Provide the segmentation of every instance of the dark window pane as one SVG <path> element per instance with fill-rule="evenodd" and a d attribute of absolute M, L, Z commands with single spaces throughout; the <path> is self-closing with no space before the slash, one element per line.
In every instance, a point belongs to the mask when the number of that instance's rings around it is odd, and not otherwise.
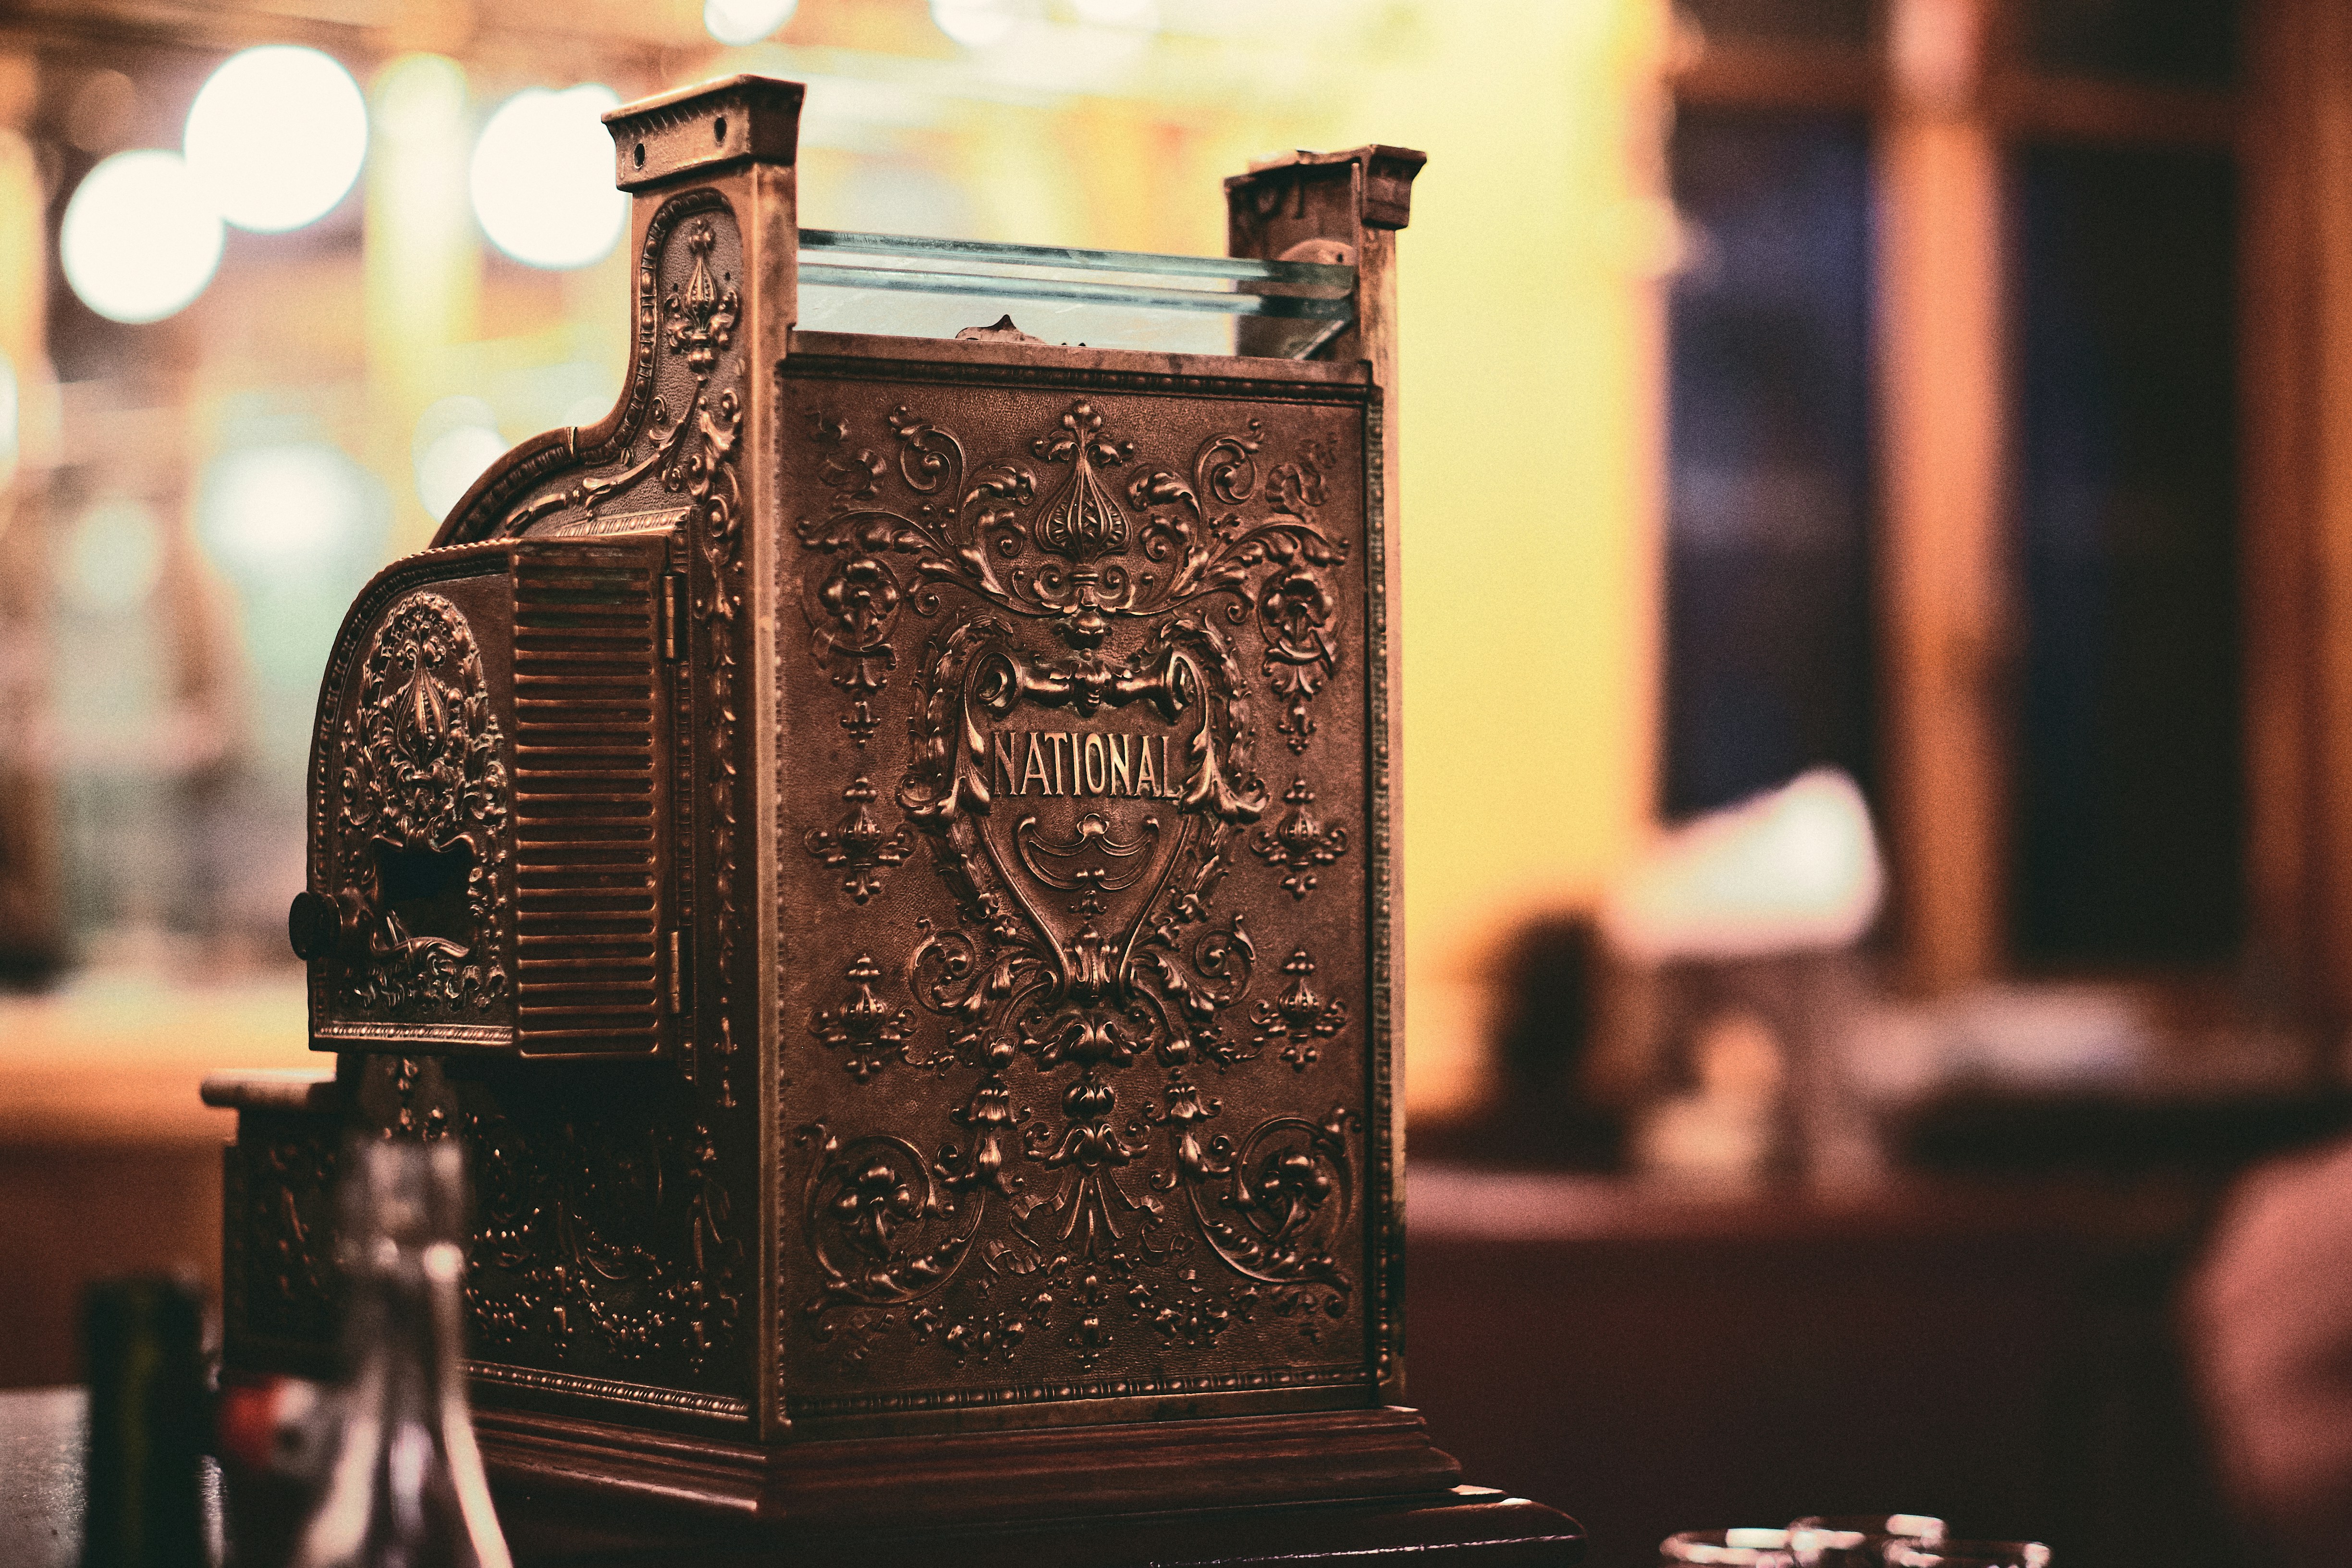
<path fill-rule="evenodd" d="M 1677 13 L 1710 40 L 1867 46 L 1870 41 L 1874 0 L 1681 0 Z"/>
<path fill-rule="evenodd" d="M 2022 245 L 2023 401 L 2021 559 L 2029 631 L 2021 731 L 2015 930 L 2021 957 L 2032 963 L 2172 961 L 2225 957 L 2240 935 L 2242 795 L 2235 521 L 2231 170 L 2221 153 L 2033 147 L 2020 154 L 2018 232 Z"/>
<path fill-rule="evenodd" d="M 1862 121 L 1840 117 L 1687 112 L 1678 120 L 1671 150 L 1675 197 L 1697 238 L 1697 257 L 1672 291 L 1667 688 L 1664 808 L 1677 815 L 1724 805 L 1820 763 L 1837 763 L 1869 783 L 1873 731 L 1868 358 L 1870 227 L 1868 141 Z"/>
<path fill-rule="evenodd" d="M 2023 43 L 2029 64 L 2040 72 L 2214 87 L 2228 86 L 2236 68 L 2239 9 L 2236 0 L 2030 0 L 2024 9 Z"/>

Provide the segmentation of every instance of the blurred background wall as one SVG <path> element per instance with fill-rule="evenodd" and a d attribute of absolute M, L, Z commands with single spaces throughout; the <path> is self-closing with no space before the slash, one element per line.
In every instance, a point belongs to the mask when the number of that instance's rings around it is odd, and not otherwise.
<path fill-rule="evenodd" d="M 474 470 L 506 444 L 609 407 L 627 350 L 626 259 L 607 243 L 560 268 L 521 262 L 485 234 L 477 151 L 487 122 L 520 93 L 571 92 L 575 113 L 717 73 L 762 70 L 811 83 L 801 183 L 811 225 L 1132 249 L 1222 251 L 1221 179 L 1270 151 L 1381 140 L 1424 147 L 1445 164 L 1408 237 L 1406 626 L 1412 864 L 1407 907 L 1421 1101 L 1456 1104 L 1475 1090 L 1477 982 L 1501 931 L 1533 909 L 1590 895 L 1651 816 L 1660 353 L 1657 290 L 1677 243 L 1659 187 L 1654 65 L 1667 21 L 1655 5 L 1164 5 L 926 6 L 918 0 L 808 0 L 751 45 L 722 46 L 696 5 L 404 5 L 368 8 L 34 6 L 0 30 L 10 55 L 6 353 L 16 389 L 7 542 L 11 910 L 0 942 L 17 973 L 178 986 L 288 973 L 278 927 L 299 872 L 300 771 L 316 677 L 342 605 L 376 564 L 422 543 Z M 366 160 L 348 195 L 291 233 L 228 228 L 217 268 L 190 302 L 152 323 L 107 321 L 67 283 L 57 246 L 68 205 L 96 166 L 133 148 L 179 153 L 194 96 L 237 45 L 311 44 L 343 63 L 368 97 Z M 52 1011 L 11 1033 L 78 1026 Z M 1491 805 L 1535 806 L 1505 832 Z M 299 1034 L 290 988 L 283 1040 Z"/>
<path fill-rule="evenodd" d="M 554 8 L 508 0 L 22 0 L 0 19 L 0 1251 L 26 1283 L 0 1292 L 0 1385 L 70 1377 L 74 1282 L 136 1264 L 215 1268 L 218 1120 L 193 1093 L 205 1068 L 305 1064 L 301 990 L 282 923 L 300 875 L 304 759 L 319 670 L 344 605 L 507 446 L 611 405 L 631 326 L 600 109 L 712 75 L 757 70 L 808 82 L 800 190 L 810 226 L 1128 249 L 1221 251 L 1221 179 L 1273 151 L 1391 142 L 1431 154 L 1402 237 L 1406 1091 L 1416 1146 L 1416 1394 L 1477 1471 L 1585 1515 L 1601 1563 L 1637 1562 L 1664 1529 L 1867 1505 L 1974 1510 L 1990 1528 L 2068 1531 L 2073 1562 L 2210 1562 L 2224 1532 L 2169 1314 L 2221 1197 L 2249 1164 L 2343 1131 L 2352 915 L 2352 17 L 2332 0 L 587 0 Z"/>

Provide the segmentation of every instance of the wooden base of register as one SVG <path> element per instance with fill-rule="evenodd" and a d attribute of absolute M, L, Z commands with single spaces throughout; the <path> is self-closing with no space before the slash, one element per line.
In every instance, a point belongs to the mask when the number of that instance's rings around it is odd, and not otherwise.
<path fill-rule="evenodd" d="M 807 1530 L 779 1535 L 725 1530 L 622 1529 L 581 1519 L 527 1492 L 502 1494 L 500 1508 L 519 1568 L 558 1568 L 573 1563 L 603 1568 L 762 1568 L 855 1563 L 866 1568 L 1236 1568 L 1248 1564 L 1299 1568 L 1326 1563 L 1354 1568 L 1430 1568 L 1433 1560 L 1466 1568 L 1568 1568 L 1582 1560 L 1583 1538 L 1574 1521 L 1548 1508 L 1488 1489 L 1461 1487 L 1435 1496 L 1313 1506 L 1200 1510 L 913 1531 Z"/>
<path fill-rule="evenodd" d="M 1472 1563 L 1565 1567 L 1581 1561 L 1583 1535 L 1573 1521 L 1550 1509 L 1488 1489 L 1461 1486 L 1454 1460 L 1432 1446 L 1415 1413 L 1395 1409 L 978 1435 L 958 1438 L 867 1438 L 794 1447 L 792 1453 L 510 1412 L 481 1412 L 477 1426 L 519 1563 L 594 1562 L 603 1568 L 685 1561 L 702 1565 L 832 1563 L 1155 1568 L 1191 1564 L 1423 1562 L 1433 1550 Z"/>

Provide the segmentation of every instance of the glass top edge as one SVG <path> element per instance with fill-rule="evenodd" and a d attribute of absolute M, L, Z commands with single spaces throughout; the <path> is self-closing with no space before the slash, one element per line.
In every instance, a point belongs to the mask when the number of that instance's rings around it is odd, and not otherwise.
<path fill-rule="evenodd" d="M 1192 273 L 1152 272 L 1137 268 L 1074 266 L 1049 260 L 1007 261 L 1000 258 L 935 254 L 879 254 L 820 248 L 802 251 L 799 259 L 803 273 L 813 268 L 885 279 L 992 278 L 1009 281 L 1062 282 L 1085 287 L 1136 287 L 1210 297 L 1266 292 L 1293 297 L 1350 300 L 1353 289 L 1286 279 L 1267 280 L 1207 277 Z"/>
<path fill-rule="evenodd" d="M 1092 284 L 990 275 L 859 269 L 810 262 L 800 269 L 802 280 L 808 286 L 1049 300 L 1139 308 L 1201 311 L 1299 320 L 1346 321 L 1353 318 L 1351 300 L 1229 293 L 1116 284 Z"/>
<path fill-rule="evenodd" d="M 798 237 L 802 250 L 990 260 L 999 263 L 1352 288 L 1357 269 L 1349 265 L 1212 258 L 816 229 L 802 229 Z"/>

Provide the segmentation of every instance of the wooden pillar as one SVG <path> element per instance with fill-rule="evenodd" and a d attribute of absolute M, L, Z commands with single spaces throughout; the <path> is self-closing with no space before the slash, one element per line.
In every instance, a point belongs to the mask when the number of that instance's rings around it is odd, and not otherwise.
<path fill-rule="evenodd" d="M 1881 560 L 1889 821 L 1905 978 L 1915 988 L 1933 991 L 1989 975 L 2003 964 L 2008 844 L 2002 687 L 2009 644 L 2004 579 L 2003 323 L 2000 147 L 1982 107 L 1987 0 L 1895 0 L 1890 15 L 1891 110 L 1879 133 L 1878 339 L 1884 527 Z"/>
<path fill-rule="evenodd" d="M 2283 979 L 2308 1014 L 2336 1025 L 2352 1018 L 2352 16 L 2332 0 L 2273 0 L 2253 8 L 2247 55 L 2242 239 L 2242 470 L 2249 908 L 2253 957 Z"/>

